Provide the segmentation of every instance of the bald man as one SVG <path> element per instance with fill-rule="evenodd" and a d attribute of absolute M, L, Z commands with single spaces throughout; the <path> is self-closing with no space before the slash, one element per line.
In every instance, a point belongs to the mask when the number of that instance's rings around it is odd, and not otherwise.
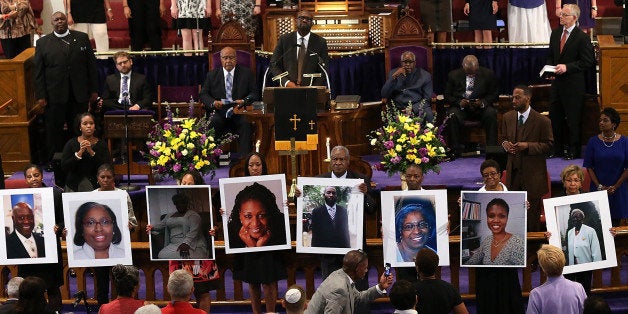
<path fill-rule="evenodd" d="M 45 257 L 45 249 L 44 238 L 40 235 L 33 232 L 35 224 L 34 215 L 33 211 L 29 205 L 23 202 L 18 202 L 12 209 L 13 232 L 7 236 L 6 240 L 7 258 L 34 258 Z"/>
<path fill-rule="evenodd" d="M 208 114 L 214 113 L 210 121 L 212 127 L 214 127 L 219 136 L 229 132 L 236 133 L 239 137 L 239 153 L 245 155 L 249 153 L 251 149 L 251 128 L 245 117 L 237 114 L 244 106 L 249 104 L 258 99 L 257 92 L 255 86 L 255 80 L 252 71 L 248 68 L 237 64 L 236 53 L 235 49 L 229 47 L 225 47 L 220 51 L 221 63 L 221 67 L 217 67 L 208 73 L 200 94 L 200 98 Z"/>

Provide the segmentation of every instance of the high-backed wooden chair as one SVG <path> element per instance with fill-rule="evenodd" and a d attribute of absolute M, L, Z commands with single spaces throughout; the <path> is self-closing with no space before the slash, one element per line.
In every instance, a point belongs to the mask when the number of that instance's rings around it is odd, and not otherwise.
<path fill-rule="evenodd" d="M 431 34 L 424 30 L 420 22 L 407 11 L 403 11 L 404 16 L 399 19 L 394 27 L 390 38 L 386 39 L 385 48 L 385 59 L 386 75 L 393 69 L 400 66 L 400 62 L 401 54 L 406 51 L 412 51 L 416 56 L 416 66 L 424 69 L 432 74 L 432 50 L 429 45 Z"/>
<path fill-rule="evenodd" d="M 232 20 L 223 24 L 218 30 L 214 39 L 210 38 L 208 42 L 209 62 L 210 70 L 221 65 L 220 58 L 220 51 L 226 47 L 231 47 L 236 50 L 237 63 L 244 66 L 249 67 L 252 71 L 256 71 L 255 54 L 255 43 L 253 38 L 249 36 L 245 30 L 238 21 Z"/>
<path fill-rule="evenodd" d="M 167 86 L 157 85 L 157 102 L 154 104 L 157 109 L 158 122 L 167 116 L 167 106 L 169 106 L 175 117 L 186 117 L 190 116 L 189 111 L 189 104 L 190 96 L 194 101 L 194 112 L 193 116 L 200 117 L 204 115 L 204 111 L 202 103 L 199 100 L 199 94 L 201 87 L 200 85 L 184 86 Z"/>

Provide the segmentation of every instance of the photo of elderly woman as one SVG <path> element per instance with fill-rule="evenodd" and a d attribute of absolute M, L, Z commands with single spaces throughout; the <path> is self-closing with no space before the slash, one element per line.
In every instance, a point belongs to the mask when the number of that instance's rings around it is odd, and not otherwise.
<path fill-rule="evenodd" d="M 447 190 L 410 190 L 408 191 L 382 191 L 381 195 L 382 213 L 382 230 L 384 262 L 389 263 L 398 270 L 397 276 L 407 269 L 415 270 L 415 257 L 420 250 L 425 248 L 434 252 L 439 256 L 439 266 L 449 266 L 449 240 L 447 210 Z M 417 274 L 408 274 L 413 279 Z M 405 267 L 404 270 L 397 267 Z"/>
<path fill-rule="evenodd" d="M 407 198 L 398 200 L 400 208 L 395 215 L 395 238 L 397 242 L 397 262 L 414 262 L 415 255 L 423 248 L 427 248 L 436 252 L 436 224 L 433 204 L 428 200 L 417 198 Z"/>
<path fill-rule="evenodd" d="M 214 259 L 212 240 L 208 233 L 212 224 L 211 213 L 210 190 L 208 186 L 203 187 L 193 186 L 186 187 L 182 186 L 171 187 L 161 186 L 148 186 L 147 191 L 147 202 L 149 214 L 149 223 L 146 228 L 149 233 L 151 245 L 151 260 L 179 260 L 186 259 L 190 260 L 209 259 Z"/>
<path fill-rule="evenodd" d="M 599 214 L 593 202 L 569 204 L 569 218 L 565 229 L 561 233 L 563 248 L 567 258 L 567 265 L 575 265 L 601 261 L 605 259 L 604 243 L 604 239 L 602 235 L 602 227 Z"/>
<path fill-rule="evenodd" d="M 284 175 L 268 175 L 259 177 L 253 185 L 247 178 L 230 178 L 220 179 L 222 205 L 226 212 L 223 216 L 223 226 L 225 226 L 225 245 L 228 252 L 234 253 L 283 249 L 290 245 L 287 210 L 284 206 L 285 198 L 285 185 L 281 183 L 286 181 Z"/>
<path fill-rule="evenodd" d="M 466 266 L 504 266 L 525 267 L 526 251 L 525 208 L 526 192 L 463 192 L 461 207 L 462 232 L 461 241 L 461 265 Z"/>

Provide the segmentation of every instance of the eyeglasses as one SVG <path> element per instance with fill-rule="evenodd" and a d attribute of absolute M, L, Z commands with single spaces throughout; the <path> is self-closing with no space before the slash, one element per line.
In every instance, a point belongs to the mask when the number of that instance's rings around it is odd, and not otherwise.
<path fill-rule="evenodd" d="M 561 12 L 560 15 L 562 17 L 572 16 L 576 16 L 577 15 L 573 14 Z"/>
<path fill-rule="evenodd" d="M 486 179 L 493 177 L 495 177 L 500 174 L 497 172 L 492 172 L 488 173 L 484 173 L 482 174 L 483 178 L 488 178 Z"/>
<path fill-rule="evenodd" d="M 303 21 L 307 21 L 309 22 L 313 21 L 313 18 L 311 17 L 303 16 L 299 16 L 296 18 Z"/>
<path fill-rule="evenodd" d="M 118 66 L 121 66 L 128 63 L 130 61 L 129 59 L 125 59 L 127 60 L 120 61 L 116 63 Z"/>
<path fill-rule="evenodd" d="M 411 64 L 415 62 L 414 60 L 402 60 L 401 63 L 406 64 Z"/>
<path fill-rule="evenodd" d="M 87 228 L 93 229 L 97 225 L 99 224 L 102 228 L 110 227 L 112 225 L 112 221 L 108 219 L 103 219 L 99 221 L 91 219 L 90 220 L 83 222 L 83 226 Z"/>
<path fill-rule="evenodd" d="M 409 224 L 405 224 L 402 226 L 402 230 L 405 231 L 411 231 L 415 228 L 417 228 L 417 230 L 424 229 L 430 229 L 430 227 L 428 223 L 424 221 L 421 221 L 421 222 Z"/>

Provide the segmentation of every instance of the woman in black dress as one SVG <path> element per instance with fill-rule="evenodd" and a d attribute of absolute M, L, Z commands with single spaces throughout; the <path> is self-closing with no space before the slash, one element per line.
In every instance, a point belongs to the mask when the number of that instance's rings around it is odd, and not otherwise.
<path fill-rule="evenodd" d="M 476 43 L 492 43 L 492 30 L 496 28 L 496 14 L 498 10 L 498 2 L 493 0 L 466 0 L 466 3 L 464 7 L 464 14 L 469 16 L 469 27 L 474 30 L 474 38 Z"/>

